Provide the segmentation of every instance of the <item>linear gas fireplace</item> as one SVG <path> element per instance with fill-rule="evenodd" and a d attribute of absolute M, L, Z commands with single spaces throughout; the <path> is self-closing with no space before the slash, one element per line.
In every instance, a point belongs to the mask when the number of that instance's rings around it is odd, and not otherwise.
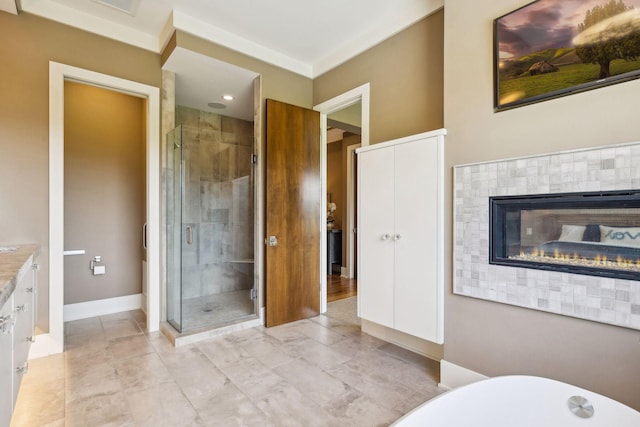
<path fill-rule="evenodd" d="M 590 192 L 517 196 L 490 197 L 489 263 L 494 264 L 625 279 L 640 280 L 640 191 L 630 191 Z"/>

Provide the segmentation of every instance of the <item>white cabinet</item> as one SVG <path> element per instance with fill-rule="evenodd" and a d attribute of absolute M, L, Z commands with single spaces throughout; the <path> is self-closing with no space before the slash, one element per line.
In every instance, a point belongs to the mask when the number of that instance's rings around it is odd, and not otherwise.
<path fill-rule="evenodd" d="M 30 345 L 34 338 L 36 314 L 36 289 L 37 285 L 35 272 L 37 268 L 35 253 L 38 248 L 34 245 L 24 245 L 11 254 L 2 254 L 0 260 L 0 279 L 4 279 L 0 285 L 5 296 L 1 299 L 6 300 L 0 309 L 0 427 L 9 426 L 11 417 L 23 376 L 27 373 L 28 367 L 27 362 Z"/>
<path fill-rule="evenodd" d="M 417 135 L 358 149 L 358 290 L 360 318 L 436 343 L 443 343 L 443 228 L 444 130 Z"/>
<path fill-rule="evenodd" d="M 14 294 L 14 303 L 15 323 L 13 335 L 14 370 L 13 385 L 13 405 L 15 406 L 19 389 L 23 378 L 28 370 L 28 362 L 27 362 L 30 345 L 34 340 L 35 322 L 35 275 L 31 265 L 27 265 L 20 273 Z"/>
<path fill-rule="evenodd" d="M 13 296 L 12 294 L 2 307 L 0 307 L 0 426 L 9 426 L 11 416 L 13 407 L 13 378 L 14 376 L 13 363 Z"/>

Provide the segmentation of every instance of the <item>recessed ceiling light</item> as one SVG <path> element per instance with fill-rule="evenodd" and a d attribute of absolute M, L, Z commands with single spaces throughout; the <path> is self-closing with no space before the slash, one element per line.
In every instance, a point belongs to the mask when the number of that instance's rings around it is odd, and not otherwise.
<path fill-rule="evenodd" d="M 216 109 L 222 109 L 226 108 L 226 105 L 224 103 L 218 102 L 211 102 L 207 104 L 210 107 Z"/>
<path fill-rule="evenodd" d="M 227 94 L 225 95 L 223 95 L 222 98 L 227 101 L 231 101 L 234 100 L 234 96 Z"/>

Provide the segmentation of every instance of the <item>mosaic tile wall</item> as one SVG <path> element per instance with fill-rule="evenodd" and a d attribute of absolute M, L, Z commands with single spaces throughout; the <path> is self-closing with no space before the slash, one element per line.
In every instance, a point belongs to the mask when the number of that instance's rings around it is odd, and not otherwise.
<path fill-rule="evenodd" d="M 626 144 L 606 147 L 454 167 L 454 293 L 462 295 L 640 330 L 640 282 L 634 281 L 494 265 L 489 265 L 489 196 L 637 189 L 640 189 L 640 144 Z"/>

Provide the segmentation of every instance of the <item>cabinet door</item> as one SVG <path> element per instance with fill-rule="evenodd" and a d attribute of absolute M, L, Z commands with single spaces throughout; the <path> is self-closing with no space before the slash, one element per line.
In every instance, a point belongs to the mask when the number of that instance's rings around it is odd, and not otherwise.
<path fill-rule="evenodd" d="M 3 328 L 6 332 L 0 327 L 0 426 L 8 426 L 10 422 L 13 406 L 13 394 L 12 390 L 13 384 L 13 340 L 12 327 L 7 325 Z M 13 297 L 12 295 L 0 310 L 0 317 L 5 318 L 9 324 L 8 318 L 11 314 L 13 306 Z"/>
<path fill-rule="evenodd" d="M 14 331 L 14 341 L 13 346 L 14 352 L 13 363 L 14 373 L 13 396 L 13 404 L 15 405 L 18 393 L 25 371 L 30 345 L 30 340 L 34 334 L 34 327 L 33 323 L 34 319 L 34 273 L 29 262 L 20 273 L 14 294 L 14 301 L 16 320 Z"/>
<path fill-rule="evenodd" d="M 394 154 L 393 147 L 363 152 L 358 155 L 358 294 L 360 306 L 360 317 L 388 327 L 393 327 L 393 270 L 394 244 L 392 239 L 394 218 L 394 180 L 393 176 Z"/>
<path fill-rule="evenodd" d="M 438 228 L 438 149 L 437 138 L 428 138 L 396 146 L 395 157 L 395 266 L 395 329 L 427 340 L 436 341 L 438 308 L 437 302 Z"/>

